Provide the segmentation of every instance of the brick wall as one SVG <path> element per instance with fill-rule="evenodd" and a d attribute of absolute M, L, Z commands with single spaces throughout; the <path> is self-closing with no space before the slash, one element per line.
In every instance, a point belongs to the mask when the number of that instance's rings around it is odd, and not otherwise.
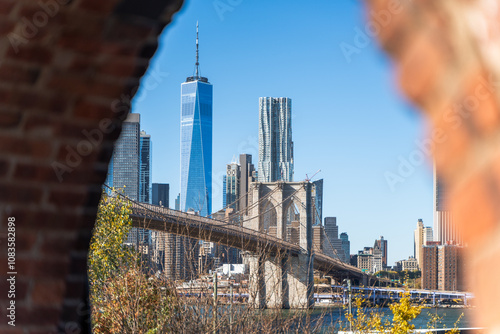
<path fill-rule="evenodd" d="M 500 70 L 500 4 L 494 0 L 367 0 L 371 31 L 394 61 L 399 86 L 409 99 L 419 107 L 431 125 L 429 131 L 438 172 L 450 190 L 449 202 L 457 223 L 469 245 L 467 269 L 470 289 L 475 293 L 480 309 L 477 313 L 477 323 L 489 327 L 491 333 L 500 331 L 500 318 L 498 314 L 500 299 L 500 285 L 496 282 L 500 274 L 500 224 L 500 110 L 499 106 Z"/>
<path fill-rule="evenodd" d="M 89 317 L 86 287 L 86 264 L 87 250 L 100 196 L 100 188 L 105 179 L 114 141 L 119 134 L 121 123 L 129 110 L 130 102 L 157 46 L 157 37 L 173 15 L 181 7 L 183 0 L 0 0 L 0 149 L 0 314 L 0 333 L 87 333 Z M 16 231 L 16 327 L 6 326 L 8 298 L 6 241 L 8 217 L 15 217 Z"/>

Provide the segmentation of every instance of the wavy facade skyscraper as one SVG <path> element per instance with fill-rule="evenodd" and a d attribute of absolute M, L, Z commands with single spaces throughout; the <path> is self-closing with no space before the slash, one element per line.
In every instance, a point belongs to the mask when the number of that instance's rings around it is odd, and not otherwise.
<path fill-rule="evenodd" d="M 291 115 L 291 99 L 284 97 L 277 98 L 271 97 L 261 97 L 259 100 L 259 154 L 258 177 L 258 182 L 293 181 L 294 166 L 293 161 L 292 122 Z"/>
<path fill-rule="evenodd" d="M 198 41 L 198 26 L 197 26 L 195 75 L 187 78 L 185 82 L 181 84 L 181 141 L 180 210 L 185 211 L 191 210 L 202 216 L 211 215 L 212 201 L 212 120 L 213 88 L 206 77 L 202 77 L 199 72 Z"/>

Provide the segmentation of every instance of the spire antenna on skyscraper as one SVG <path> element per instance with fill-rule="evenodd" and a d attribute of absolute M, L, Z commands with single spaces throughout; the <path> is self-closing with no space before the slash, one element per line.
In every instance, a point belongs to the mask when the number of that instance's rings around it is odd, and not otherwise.
<path fill-rule="evenodd" d="M 196 72 L 195 74 L 196 78 L 199 78 L 199 25 L 197 20 L 196 31 L 196 68 Z"/>

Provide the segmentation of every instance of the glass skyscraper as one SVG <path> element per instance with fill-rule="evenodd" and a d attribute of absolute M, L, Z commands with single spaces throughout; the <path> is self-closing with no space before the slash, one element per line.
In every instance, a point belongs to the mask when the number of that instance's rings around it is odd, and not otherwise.
<path fill-rule="evenodd" d="M 185 82 L 181 84 L 181 141 L 180 210 L 185 211 L 192 210 L 202 216 L 211 215 L 212 201 L 212 119 L 213 89 L 207 78 L 199 76 L 198 47 L 198 31 L 197 33 L 196 46 L 197 44 L 196 70 L 195 75 L 187 78 Z"/>
<path fill-rule="evenodd" d="M 140 154 L 139 187 L 139 201 L 145 203 L 151 203 L 151 187 L 152 181 L 151 177 L 152 159 L 152 145 L 151 136 L 144 131 L 140 131 Z"/>
<path fill-rule="evenodd" d="M 123 190 L 125 195 L 134 200 L 139 200 L 139 175 L 140 153 L 139 147 L 140 135 L 140 114 L 130 113 L 123 123 L 121 134 L 115 145 L 113 155 L 111 168 L 108 172 L 112 178 L 110 184 L 119 190 Z"/>
<path fill-rule="evenodd" d="M 259 100 L 259 157 L 258 182 L 293 181 L 293 175 L 294 171 L 293 158 L 292 126 L 291 121 L 291 99 L 284 97 L 277 98 L 269 97 L 261 97 Z"/>

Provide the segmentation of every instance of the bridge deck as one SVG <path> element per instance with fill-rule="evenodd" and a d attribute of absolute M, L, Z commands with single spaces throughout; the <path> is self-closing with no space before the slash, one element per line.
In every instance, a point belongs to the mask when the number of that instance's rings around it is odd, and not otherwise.
<path fill-rule="evenodd" d="M 133 203 L 131 216 L 134 227 L 145 228 L 194 238 L 212 242 L 252 252 L 264 252 L 268 254 L 297 254 L 305 251 L 297 245 L 261 232 L 225 222 L 182 212 L 154 205 L 141 203 Z M 333 275 L 337 277 L 341 276 L 345 277 L 362 278 L 364 274 L 361 270 L 321 253 L 314 253 L 314 268 Z"/>

